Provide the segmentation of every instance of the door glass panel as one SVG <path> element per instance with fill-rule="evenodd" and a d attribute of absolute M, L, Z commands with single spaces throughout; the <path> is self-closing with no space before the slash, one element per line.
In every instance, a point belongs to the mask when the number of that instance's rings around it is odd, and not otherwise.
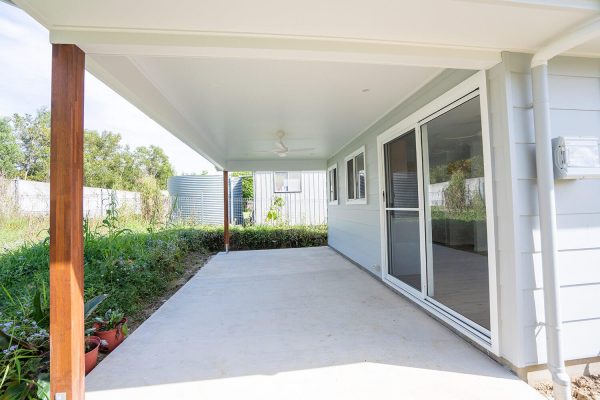
<path fill-rule="evenodd" d="M 427 266 L 427 292 L 428 296 L 486 329 L 490 329 L 489 285 L 484 180 L 482 132 L 479 96 L 477 96 L 422 125 L 425 188 L 428 192 L 428 206 L 431 217 L 428 234 L 429 242 Z"/>
<path fill-rule="evenodd" d="M 418 186 L 415 130 L 414 130 L 384 145 L 384 153 L 386 177 L 386 210 L 388 241 L 388 274 L 421 292 L 420 225 L 420 213 L 418 209 Z"/>
<path fill-rule="evenodd" d="M 421 291 L 421 272 L 420 249 L 419 220 L 419 213 L 416 211 L 407 211 L 387 210 L 387 216 L 388 234 L 389 274 L 416 289 Z"/>
<path fill-rule="evenodd" d="M 417 168 L 416 145 L 415 132 L 413 131 L 385 144 L 386 173 L 389 178 L 386 183 L 386 191 L 387 195 L 386 202 L 388 208 L 418 208 L 418 187 Z"/>

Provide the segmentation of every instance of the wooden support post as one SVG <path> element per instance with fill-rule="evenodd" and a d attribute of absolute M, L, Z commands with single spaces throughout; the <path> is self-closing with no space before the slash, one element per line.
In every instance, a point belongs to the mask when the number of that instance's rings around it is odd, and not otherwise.
<path fill-rule="evenodd" d="M 50 369 L 51 399 L 62 398 L 69 400 L 84 400 L 84 365 L 83 230 L 83 149 L 84 76 L 85 54 L 76 45 L 54 44 L 52 50 L 51 117 L 50 188 Z"/>
<path fill-rule="evenodd" d="M 229 250 L 229 184 L 228 171 L 224 170 L 223 173 L 224 195 L 224 241 L 225 251 L 228 252 Z"/>

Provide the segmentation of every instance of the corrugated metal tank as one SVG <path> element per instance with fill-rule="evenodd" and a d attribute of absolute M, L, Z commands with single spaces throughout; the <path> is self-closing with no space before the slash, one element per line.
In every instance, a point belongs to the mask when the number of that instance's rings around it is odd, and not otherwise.
<path fill-rule="evenodd" d="M 168 191 L 173 203 L 173 218 L 186 220 L 201 224 L 214 225 L 223 225 L 223 175 L 185 175 L 170 177 L 168 181 Z M 230 178 L 230 205 L 233 198 L 241 197 L 241 182 L 239 178 Z"/>

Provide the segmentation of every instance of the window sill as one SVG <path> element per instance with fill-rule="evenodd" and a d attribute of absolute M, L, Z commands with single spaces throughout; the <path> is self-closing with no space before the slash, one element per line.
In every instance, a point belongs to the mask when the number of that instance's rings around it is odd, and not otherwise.
<path fill-rule="evenodd" d="M 367 204 L 367 202 L 366 198 L 364 199 L 348 199 L 346 200 L 346 204 L 351 205 L 363 205 Z"/>

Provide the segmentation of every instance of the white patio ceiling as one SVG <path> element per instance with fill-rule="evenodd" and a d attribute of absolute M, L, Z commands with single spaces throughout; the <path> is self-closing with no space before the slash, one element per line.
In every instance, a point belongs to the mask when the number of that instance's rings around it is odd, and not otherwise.
<path fill-rule="evenodd" d="M 279 1 L 275 0 L 238 1 L 228 0 L 200 1 L 195 0 L 161 1 L 107 0 L 103 1 L 37 0 L 13 0 L 18 5 L 48 28 L 52 43 L 75 43 L 87 53 L 87 69 L 163 126 L 222 169 L 323 169 L 327 159 L 387 112 L 445 68 L 484 69 L 499 63 L 502 50 L 533 52 L 550 39 L 573 26 L 600 15 L 600 3 L 592 0 L 426 0 L 413 1 L 385 0 L 358 1 L 330 0 Z M 315 148 L 280 158 L 270 152 L 278 129 L 287 132 L 284 141 L 289 148 Z M 600 56 L 600 41 L 592 41 L 574 50 L 573 54 Z"/>

